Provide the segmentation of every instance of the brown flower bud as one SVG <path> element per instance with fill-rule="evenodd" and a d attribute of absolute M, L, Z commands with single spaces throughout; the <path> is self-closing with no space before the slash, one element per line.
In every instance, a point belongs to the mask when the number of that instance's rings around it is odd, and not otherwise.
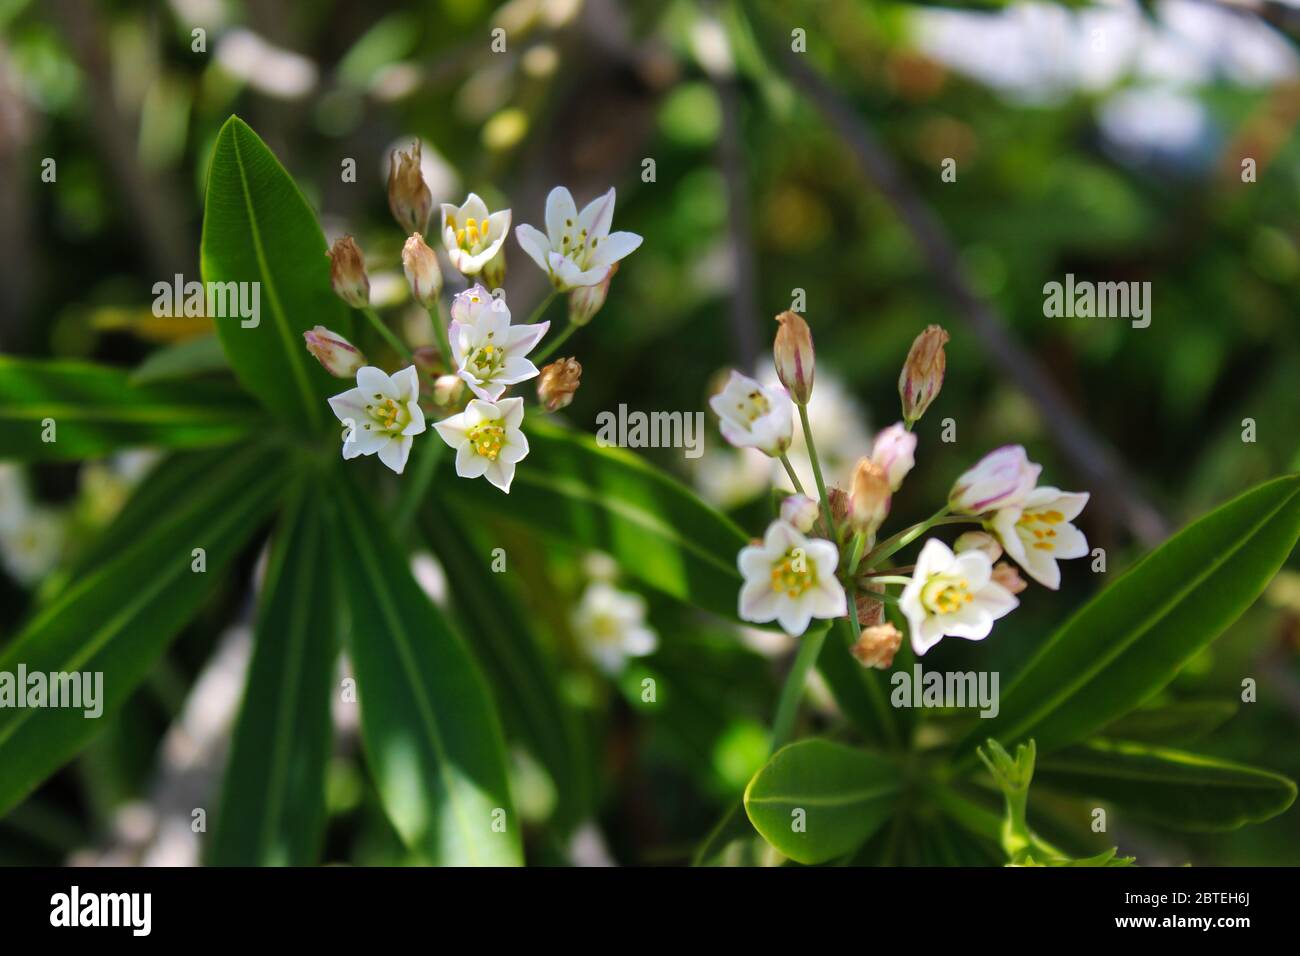
<path fill-rule="evenodd" d="M 562 358 L 543 367 L 540 374 L 537 392 L 539 401 L 550 413 L 568 406 L 579 386 L 582 367 L 575 358 Z"/>
<path fill-rule="evenodd" d="M 619 263 L 615 262 L 600 282 L 592 286 L 577 286 L 569 293 L 569 320 L 573 325 L 581 326 L 589 323 L 602 307 L 606 300 L 611 281 L 619 267 Z"/>
<path fill-rule="evenodd" d="M 998 562 L 992 570 L 991 580 L 1004 588 L 1012 594 L 1019 594 L 1027 588 L 1027 584 L 1021 577 L 1017 568 L 1006 562 Z"/>
<path fill-rule="evenodd" d="M 876 626 L 884 622 L 884 603 L 872 596 L 872 592 L 883 592 L 884 585 L 873 585 L 868 582 L 859 582 L 859 589 L 856 596 L 856 603 L 859 625 L 865 628 Z"/>
<path fill-rule="evenodd" d="M 849 494 L 838 487 L 832 487 L 827 490 L 828 501 L 836 530 L 842 531 L 849 518 L 851 503 Z M 830 530 L 826 528 L 824 518 L 819 509 L 819 514 L 814 529 L 815 536 L 831 539 L 832 537 Z"/>
<path fill-rule="evenodd" d="M 395 219 L 406 233 L 425 233 L 433 206 L 432 195 L 423 178 L 421 167 L 421 142 L 416 140 L 409 151 L 392 151 L 388 186 L 388 194 L 390 209 Z"/>
<path fill-rule="evenodd" d="M 328 253 L 331 263 L 331 284 L 336 294 L 353 308 L 363 308 L 369 306 L 369 281 L 366 272 L 362 252 L 349 234 L 337 239 Z"/>
<path fill-rule="evenodd" d="M 811 395 L 814 375 L 814 349 L 810 330 L 805 320 L 794 311 L 786 311 L 776 317 L 779 326 L 774 345 L 774 361 L 778 377 L 793 399 L 800 405 L 806 405 Z"/>
<path fill-rule="evenodd" d="M 303 333 L 307 349 L 331 375 L 341 378 L 353 378 L 358 370 L 368 364 L 364 355 L 354 346 L 344 338 L 321 325 L 317 325 L 311 330 Z"/>
<path fill-rule="evenodd" d="M 863 629 L 858 639 L 851 648 L 852 655 L 865 667 L 884 670 L 891 666 L 895 656 L 901 645 L 902 635 L 892 623 L 885 623 Z"/>
<path fill-rule="evenodd" d="M 435 252 L 427 245 L 421 234 L 413 232 L 404 245 L 401 256 L 406 278 L 414 299 L 427 309 L 435 305 L 442 288 L 443 279 Z"/>
<path fill-rule="evenodd" d="M 888 476 L 884 469 L 869 458 L 863 457 L 858 462 L 852 479 L 850 520 L 854 530 L 870 537 L 875 535 L 888 515 L 891 503 L 891 494 Z"/>
<path fill-rule="evenodd" d="M 937 325 L 930 325 L 914 340 L 900 375 L 899 386 L 903 417 L 909 426 L 920 419 L 939 392 L 943 382 L 946 366 L 944 347 L 950 337 L 944 329 Z"/>

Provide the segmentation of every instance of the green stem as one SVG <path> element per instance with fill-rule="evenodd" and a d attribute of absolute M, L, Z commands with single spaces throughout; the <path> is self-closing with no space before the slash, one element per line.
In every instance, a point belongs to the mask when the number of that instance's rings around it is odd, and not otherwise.
<path fill-rule="evenodd" d="M 872 570 L 883 561 L 915 540 L 931 528 L 940 525 L 967 523 L 981 523 L 981 519 L 971 516 L 947 516 L 947 506 L 924 521 L 911 526 L 885 540 L 875 547 L 865 558 L 866 570 Z"/>
<path fill-rule="evenodd" d="M 439 297 L 435 302 L 434 307 L 427 310 L 433 324 L 438 347 L 440 351 L 444 367 L 450 372 L 455 372 L 454 361 L 449 340 L 449 327 L 442 301 Z"/>
<path fill-rule="evenodd" d="M 535 358 L 535 362 L 539 363 L 550 357 L 580 326 L 572 323 L 569 323 L 562 332 L 549 343 Z"/>
<path fill-rule="evenodd" d="M 806 495 L 804 489 L 796 472 L 795 472 L 787 454 L 783 453 L 780 456 L 780 460 L 784 467 L 788 476 L 797 492 L 802 495 Z"/>
<path fill-rule="evenodd" d="M 809 457 L 820 499 L 823 515 L 831 541 L 838 544 L 838 537 L 810 425 L 806 405 L 798 404 L 798 409 Z"/>
<path fill-rule="evenodd" d="M 886 584 L 901 584 L 905 585 L 911 583 L 911 578 L 899 575 L 873 575 L 871 579 L 873 583 Z"/>
<path fill-rule="evenodd" d="M 775 752 L 789 742 L 792 735 L 799 705 L 809 671 L 815 663 L 825 641 L 829 629 L 819 628 L 815 631 L 804 635 L 800 640 L 800 647 L 782 689 L 773 723 L 771 752 Z"/>
<path fill-rule="evenodd" d="M 361 311 L 374 328 L 385 340 L 391 346 L 409 363 L 413 364 L 414 360 L 411 352 L 407 347 L 385 324 L 371 306 L 364 306 Z"/>
<path fill-rule="evenodd" d="M 539 304 L 535 309 L 529 318 L 527 324 L 534 324 L 539 321 L 543 316 L 552 302 L 556 297 L 558 293 L 553 287 L 545 298 Z"/>
<path fill-rule="evenodd" d="M 852 548 L 850 554 L 848 566 L 848 576 L 852 579 L 856 573 L 862 558 L 865 545 L 866 537 L 863 532 L 855 532 L 853 537 Z"/>

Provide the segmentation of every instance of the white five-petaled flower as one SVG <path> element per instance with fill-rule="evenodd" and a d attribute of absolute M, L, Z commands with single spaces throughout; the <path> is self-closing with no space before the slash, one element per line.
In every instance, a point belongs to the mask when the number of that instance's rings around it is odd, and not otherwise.
<path fill-rule="evenodd" d="M 426 427 L 423 413 L 419 406 L 419 378 L 416 368 L 412 365 L 390 376 L 377 367 L 365 366 L 357 371 L 357 387 L 330 398 L 329 405 L 344 426 L 342 453 L 346 460 L 362 455 L 378 454 L 381 461 L 398 474 L 403 473 L 414 435 L 424 432 Z"/>
<path fill-rule="evenodd" d="M 806 630 L 812 618 L 835 618 L 847 614 L 847 601 L 844 589 L 836 577 L 839 555 L 835 543 L 822 539 L 810 539 L 786 521 L 776 520 L 769 526 L 762 542 L 742 549 L 738 556 L 738 566 L 745 580 L 739 596 L 739 615 L 742 620 L 758 623 L 777 621 L 788 634 L 798 637 Z"/>
<path fill-rule="evenodd" d="M 900 595 L 900 608 L 908 620 L 911 644 L 915 653 L 920 657 L 947 635 L 972 640 L 982 640 L 990 633 L 994 622 L 1018 606 L 1018 599 L 992 579 L 992 563 L 985 552 L 975 549 L 955 553 L 939 539 L 929 539 L 919 553 L 914 574 Z"/>
<path fill-rule="evenodd" d="M 449 203 L 442 203 L 442 235 L 445 248 L 453 267 L 465 275 L 477 275 L 500 250 L 508 234 L 511 221 L 511 209 L 490 213 L 484 201 L 474 193 L 470 193 L 464 204 L 458 207 Z"/>
<path fill-rule="evenodd" d="M 549 322 L 515 326 L 510 325 L 510 312 L 503 299 L 492 296 L 481 286 L 476 285 L 455 296 L 451 308 L 450 343 L 458 375 L 478 397 L 488 401 L 497 401 L 508 386 L 533 378 L 539 374 L 537 367 L 524 356 L 535 347 L 549 329 Z"/>
<path fill-rule="evenodd" d="M 595 285 L 604 280 L 611 266 L 633 252 L 642 243 L 642 237 L 632 232 L 609 232 L 615 205 L 615 188 L 591 202 L 579 213 L 568 188 L 556 186 L 547 197 L 545 216 L 546 234 L 526 223 L 516 227 L 516 237 L 524 251 L 547 273 L 555 287 L 562 292 L 578 287 Z"/>
<path fill-rule="evenodd" d="M 783 387 L 767 388 L 755 380 L 733 371 L 723 389 L 709 400 L 710 406 L 719 417 L 720 430 L 727 441 L 737 448 L 754 447 L 774 458 L 783 454 L 790 445 L 792 437 L 794 403 Z"/>
<path fill-rule="evenodd" d="M 489 482 L 508 494 L 515 472 L 516 464 L 528 454 L 529 447 L 527 439 L 520 429 L 524 414 L 523 398 L 515 397 L 492 402 L 475 399 L 469 402 L 464 412 L 434 424 L 434 428 L 447 444 L 457 450 L 455 466 L 458 476 L 466 478 L 486 477 Z"/>
<path fill-rule="evenodd" d="M 645 624 L 646 603 L 640 595 L 621 591 L 604 581 L 595 581 L 587 587 L 578 606 L 572 614 L 573 630 L 587 653 L 606 674 L 616 675 L 624 668 L 627 658 L 645 656 L 654 652 L 658 643 L 657 634 Z"/>
<path fill-rule="evenodd" d="M 949 494 L 949 506 L 954 512 L 976 515 L 1018 505 L 1034 487 L 1042 467 L 1029 461 L 1023 446 L 1011 445 L 999 448 L 988 454 L 956 480 Z"/>
<path fill-rule="evenodd" d="M 1047 485 L 1031 490 L 1019 505 L 999 510 L 988 524 L 997 535 L 1006 553 L 1013 559 L 1035 580 L 1049 589 L 1056 590 L 1061 582 L 1058 560 L 1082 557 L 1088 555 L 1088 545 L 1084 534 L 1070 522 L 1083 510 L 1090 497 L 1088 493 L 1067 493 Z"/>

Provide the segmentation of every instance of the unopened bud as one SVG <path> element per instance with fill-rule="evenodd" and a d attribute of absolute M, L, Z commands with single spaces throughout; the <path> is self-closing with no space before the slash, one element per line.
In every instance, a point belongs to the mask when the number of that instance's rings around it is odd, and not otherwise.
<path fill-rule="evenodd" d="M 543 367 L 540 374 L 537 391 L 539 402 L 551 413 L 568 406 L 579 386 L 582 367 L 575 358 L 562 358 Z"/>
<path fill-rule="evenodd" d="M 401 257 L 406 278 L 413 297 L 418 302 L 427 309 L 435 305 L 442 288 L 443 279 L 435 252 L 427 244 L 420 233 L 411 233 L 403 248 Z"/>
<path fill-rule="evenodd" d="M 814 375 L 814 349 L 810 330 L 805 320 L 794 311 L 786 311 L 776 317 L 779 326 L 774 345 L 774 362 L 778 377 L 793 399 L 800 405 L 806 405 L 811 395 Z"/>
<path fill-rule="evenodd" d="M 619 262 L 611 265 L 604 278 L 593 286 L 576 286 L 569 295 L 569 321 L 574 325 L 581 326 L 587 324 L 599 312 L 606 300 L 611 281 L 619 267 Z"/>
<path fill-rule="evenodd" d="M 443 408 L 451 407 L 457 403 L 464 387 L 464 382 L 458 375 L 446 374 L 438 377 L 434 384 L 434 403 Z"/>
<path fill-rule="evenodd" d="M 958 553 L 969 550 L 980 550 L 988 556 L 991 562 L 996 562 L 1003 555 L 1003 550 L 998 540 L 992 535 L 983 531 L 968 531 L 959 536 L 954 543 L 953 550 Z"/>
<path fill-rule="evenodd" d="M 944 329 L 937 325 L 930 325 L 914 340 L 900 375 L 899 388 L 904 419 L 910 425 L 921 418 L 941 389 L 946 368 L 946 358 L 944 347 L 950 337 Z"/>
<path fill-rule="evenodd" d="M 891 622 L 868 627 L 863 629 L 858 639 L 851 647 L 851 654 L 865 667 L 884 670 L 891 666 L 895 656 L 901 645 L 902 634 Z"/>
<path fill-rule="evenodd" d="M 855 531 L 873 537 L 888 515 L 891 503 L 891 493 L 887 474 L 883 468 L 868 458 L 861 458 L 857 464 L 852 481 L 850 519 Z"/>
<path fill-rule="evenodd" d="M 353 378 L 359 369 L 368 364 L 364 355 L 354 346 L 344 338 L 321 325 L 317 325 L 311 330 L 303 333 L 307 349 L 331 375 L 341 378 Z"/>
<path fill-rule="evenodd" d="M 992 568 L 991 580 L 1001 586 L 1013 595 L 1021 593 L 1027 588 L 1027 584 L 1021 577 L 1017 568 L 1006 562 L 999 562 Z"/>
<path fill-rule="evenodd" d="M 874 440 L 871 455 L 872 460 L 883 468 L 886 473 L 892 491 L 897 491 L 901 485 L 904 478 L 915 465 L 914 455 L 918 440 L 915 434 L 906 430 L 900 422 L 880 431 Z"/>
<path fill-rule="evenodd" d="M 392 151 L 388 186 L 388 194 L 390 209 L 395 219 L 406 233 L 425 233 L 433 206 L 432 195 L 423 178 L 421 167 L 421 142 L 416 140 L 409 151 Z"/>
<path fill-rule="evenodd" d="M 417 347 L 413 352 L 413 359 L 418 371 L 423 375 L 434 379 L 445 373 L 447 369 L 439 350 L 436 346 L 429 345 Z"/>
<path fill-rule="evenodd" d="M 802 533 L 807 534 L 811 532 L 820 514 L 820 509 L 817 501 L 805 495 L 795 494 L 784 498 L 780 507 L 780 518 L 795 527 Z"/>
<path fill-rule="evenodd" d="M 864 628 L 876 626 L 884 622 L 884 603 L 873 596 L 873 592 L 879 593 L 884 591 L 884 585 L 872 584 L 869 579 L 859 580 L 859 588 L 856 598 L 859 625 Z"/>
<path fill-rule="evenodd" d="M 484 265 L 479 276 L 488 290 L 503 288 L 506 275 L 506 253 L 504 243 L 498 253 Z"/>
<path fill-rule="evenodd" d="M 328 253 L 331 263 L 331 282 L 334 292 L 349 305 L 355 308 L 366 308 L 369 304 L 369 281 L 366 272 L 362 252 L 351 236 L 344 236 L 335 241 Z"/>

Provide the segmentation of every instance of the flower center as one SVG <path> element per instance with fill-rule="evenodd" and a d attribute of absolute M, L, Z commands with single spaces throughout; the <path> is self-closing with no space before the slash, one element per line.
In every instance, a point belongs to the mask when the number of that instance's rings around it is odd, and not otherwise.
<path fill-rule="evenodd" d="M 484 422 L 467 430 L 466 435 L 476 454 L 491 461 L 496 461 L 504 444 L 505 430 L 498 420 Z"/>
<path fill-rule="evenodd" d="M 770 403 L 766 396 L 759 390 L 753 390 L 741 401 L 737 403 L 737 408 L 741 414 L 751 424 L 771 411 Z"/>
<path fill-rule="evenodd" d="M 364 424 L 363 428 L 368 431 L 376 430 L 390 432 L 401 431 L 409 421 L 409 412 L 394 399 L 386 397 L 377 392 L 373 396 L 374 401 L 364 407 L 372 421 Z"/>
<path fill-rule="evenodd" d="M 1024 512 L 1016 523 L 1018 532 L 1023 540 L 1035 549 L 1052 552 L 1055 548 L 1054 538 L 1058 535 L 1053 525 L 1064 523 L 1065 519 L 1062 513 L 1056 510 Z"/>
<path fill-rule="evenodd" d="M 455 231 L 456 240 L 459 247 L 470 253 L 477 253 L 487 241 L 489 230 L 489 224 L 486 219 L 479 221 L 472 217 L 467 217 L 465 226 L 461 228 L 456 228 L 454 217 L 449 223 Z"/>
<path fill-rule="evenodd" d="M 591 617 L 589 621 L 590 634 L 598 643 L 607 644 L 615 643 L 621 634 L 620 623 L 614 616 L 607 614 L 596 614 Z"/>
<path fill-rule="evenodd" d="M 938 615 L 945 615 L 958 611 L 965 605 L 973 601 L 974 597 L 970 591 L 967 580 L 938 575 L 930 579 L 922 589 L 921 600 L 924 607 L 931 612 Z"/>
<path fill-rule="evenodd" d="M 773 563 L 771 574 L 771 587 L 774 592 L 785 591 L 790 598 L 798 597 L 817 584 L 815 563 L 804 553 L 795 554 L 796 549 L 791 549 L 779 560 Z"/>
<path fill-rule="evenodd" d="M 589 239 L 587 230 L 583 229 L 574 234 L 571 231 L 573 227 L 573 220 L 566 220 L 565 231 L 561 238 L 560 253 L 570 259 L 582 270 L 586 271 L 600 239 L 594 236 Z"/>

